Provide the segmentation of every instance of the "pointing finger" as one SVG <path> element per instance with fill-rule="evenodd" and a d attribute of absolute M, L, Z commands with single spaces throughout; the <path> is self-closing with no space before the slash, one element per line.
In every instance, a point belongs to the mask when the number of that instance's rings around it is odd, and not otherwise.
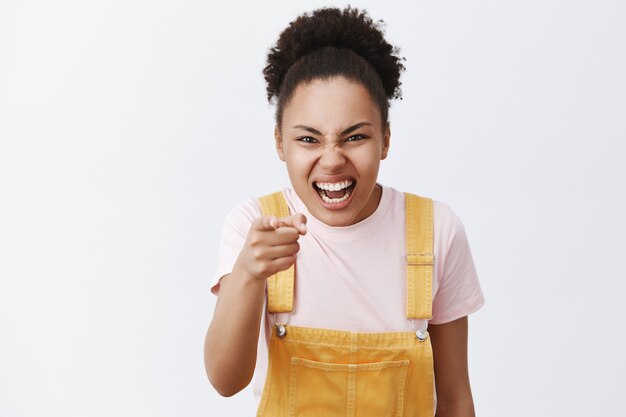
<path fill-rule="evenodd" d="M 285 217 L 278 219 L 278 222 L 283 226 L 288 226 L 296 228 L 301 234 L 305 234 L 307 230 L 306 225 L 307 218 L 304 214 L 299 213 L 291 216 Z"/>
<path fill-rule="evenodd" d="M 279 223 L 278 219 L 274 216 L 264 216 L 257 219 L 257 229 L 263 231 L 270 231 L 275 229 L 279 227 Z"/>

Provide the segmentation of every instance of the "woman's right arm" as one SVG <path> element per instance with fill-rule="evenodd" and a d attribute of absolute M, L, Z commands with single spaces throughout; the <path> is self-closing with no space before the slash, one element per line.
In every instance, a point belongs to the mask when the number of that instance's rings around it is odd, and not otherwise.
<path fill-rule="evenodd" d="M 300 235 L 306 233 L 306 218 L 302 213 L 279 219 L 272 216 L 265 216 L 255 219 L 250 229 L 244 245 L 230 274 L 222 277 L 214 315 L 206 335 L 204 356 L 206 372 L 211 383 L 221 396 L 232 396 L 247 386 L 252 378 L 256 363 L 257 348 L 265 295 L 265 284 L 266 278 L 293 265 L 299 246 L 297 242 Z"/>

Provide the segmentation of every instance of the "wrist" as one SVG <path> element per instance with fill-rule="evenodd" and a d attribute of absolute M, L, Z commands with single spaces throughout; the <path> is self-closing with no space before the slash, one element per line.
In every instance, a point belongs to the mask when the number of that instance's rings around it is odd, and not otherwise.
<path fill-rule="evenodd" d="M 260 286 L 265 287 L 265 279 L 260 278 L 255 276 L 249 272 L 247 268 L 239 261 L 238 259 L 233 267 L 232 273 L 239 278 L 241 284 L 248 286 Z"/>

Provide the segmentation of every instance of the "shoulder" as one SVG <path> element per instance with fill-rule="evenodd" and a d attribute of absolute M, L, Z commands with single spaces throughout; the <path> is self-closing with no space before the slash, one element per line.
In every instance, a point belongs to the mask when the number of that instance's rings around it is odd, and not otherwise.
<path fill-rule="evenodd" d="M 456 239 L 466 240 L 465 229 L 462 220 L 449 204 L 437 200 L 433 200 L 435 229 L 443 242 L 445 242 L 445 249 L 449 249 Z"/>
<path fill-rule="evenodd" d="M 260 200 L 264 197 L 280 193 L 289 207 L 293 211 L 294 208 L 298 206 L 298 199 L 295 191 L 291 188 L 285 188 L 274 192 L 273 192 L 249 198 L 238 203 L 230 209 L 226 217 L 226 222 L 251 224 L 255 218 L 262 216 L 262 210 Z"/>
<path fill-rule="evenodd" d="M 452 209 L 450 205 L 444 202 L 422 194 L 408 192 L 411 194 L 432 200 L 433 208 L 433 214 L 435 226 L 435 230 L 441 233 L 448 233 L 462 227 L 462 223 L 459 218 L 456 212 Z M 394 197 L 394 201 L 398 204 L 404 205 L 406 196 L 406 192 L 401 192 L 391 187 L 385 187 Z"/>
<path fill-rule="evenodd" d="M 261 208 L 259 202 L 257 198 L 249 198 L 242 201 L 233 206 L 229 211 L 227 215 L 228 218 L 237 219 L 253 219 L 261 214 Z"/>
<path fill-rule="evenodd" d="M 436 241 L 444 243 L 441 249 L 445 250 L 449 248 L 453 240 L 459 236 L 464 236 L 465 232 L 462 221 L 452 207 L 447 203 L 419 193 L 410 193 L 425 198 L 432 200 L 433 208 L 433 226 Z M 396 190 L 388 186 L 389 190 L 398 198 L 395 198 L 396 204 L 400 204 L 404 205 L 405 197 L 405 193 Z"/>
<path fill-rule="evenodd" d="M 261 216 L 261 208 L 257 198 L 249 198 L 236 204 L 229 210 L 226 216 L 223 229 L 224 233 L 236 233 L 245 236 L 249 230 L 251 224 L 253 223 L 254 219 Z"/>
<path fill-rule="evenodd" d="M 434 223 L 439 226 L 440 230 L 450 233 L 462 227 L 462 222 L 457 214 L 450 205 L 444 202 L 437 200 L 433 200 Z"/>

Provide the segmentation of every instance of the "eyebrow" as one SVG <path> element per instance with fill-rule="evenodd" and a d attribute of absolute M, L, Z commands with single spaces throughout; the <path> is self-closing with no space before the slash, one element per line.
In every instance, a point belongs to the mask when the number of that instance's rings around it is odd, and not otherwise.
<path fill-rule="evenodd" d="M 346 129 L 342 132 L 341 131 L 341 135 L 344 135 L 349 133 L 363 126 L 367 125 L 371 126 L 373 125 L 369 122 L 363 121 L 365 122 L 360 122 Z M 299 124 L 292 127 L 295 129 L 302 129 L 317 135 L 322 135 L 322 133 L 316 129 L 315 128 Z"/>

